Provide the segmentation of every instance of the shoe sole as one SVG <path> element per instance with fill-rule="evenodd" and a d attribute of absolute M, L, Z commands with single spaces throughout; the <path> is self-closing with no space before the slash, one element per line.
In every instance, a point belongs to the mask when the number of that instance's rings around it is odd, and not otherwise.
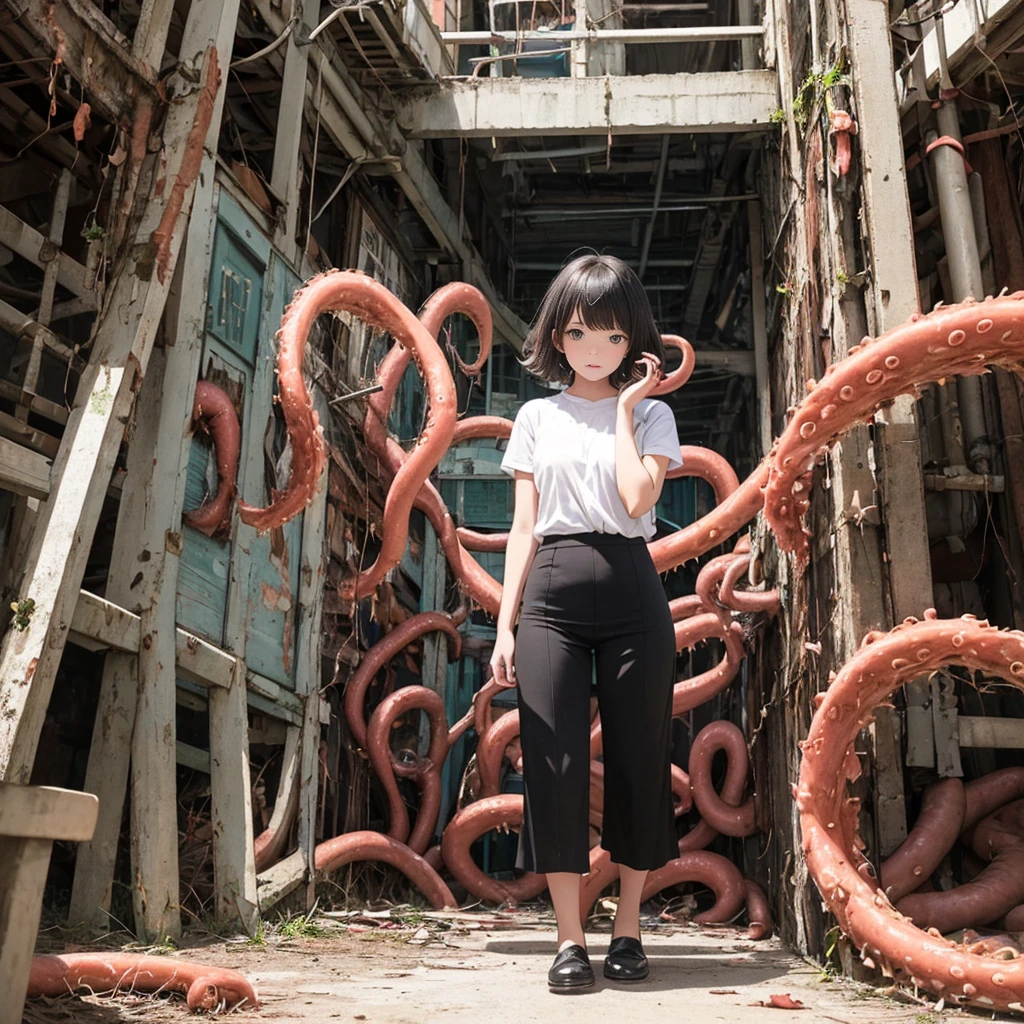
<path fill-rule="evenodd" d="M 589 981 L 557 984 L 548 983 L 549 991 L 554 992 L 568 992 L 593 987 L 595 983 L 594 978 Z"/>
<path fill-rule="evenodd" d="M 640 976 L 628 977 L 624 977 L 620 975 L 604 971 L 603 975 L 606 979 L 627 984 L 640 982 L 646 980 L 649 975 L 649 971 Z"/>

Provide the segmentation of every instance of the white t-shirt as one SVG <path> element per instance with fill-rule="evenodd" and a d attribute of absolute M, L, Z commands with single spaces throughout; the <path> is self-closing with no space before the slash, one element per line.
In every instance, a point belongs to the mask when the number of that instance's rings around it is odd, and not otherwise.
<path fill-rule="evenodd" d="M 615 467 L 615 430 L 618 396 L 592 401 L 564 392 L 526 402 L 518 411 L 500 468 L 511 475 L 517 470 L 532 473 L 538 492 L 538 512 L 534 535 L 538 540 L 551 535 L 596 532 L 652 538 L 656 530 L 656 515 L 654 507 L 638 519 L 630 517 L 617 490 Z M 682 466 L 680 447 L 674 416 L 668 404 L 656 399 L 644 399 L 634 408 L 634 435 L 639 455 L 668 455 L 670 469 Z"/>

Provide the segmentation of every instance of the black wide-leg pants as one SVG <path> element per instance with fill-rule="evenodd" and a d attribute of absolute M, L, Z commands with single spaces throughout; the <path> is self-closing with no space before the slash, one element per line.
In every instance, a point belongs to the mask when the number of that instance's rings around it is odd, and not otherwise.
<path fill-rule="evenodd" d="M 670 729 L 675 650 L 673 626 L 666 596 L 643 538 L 596 533 L 544 537 L 526 579 L 514 650 L 524 767 L 525 803 L 517 866 L 531 871 L 586 873 L 589 869 L 588 817 L 590 777 L 590 697 L 594 663 L 603 736 L 604 801 L 601 845 L 615 862 L 638 870 L 658 868 L 678 855 L 671 789 Z"/>

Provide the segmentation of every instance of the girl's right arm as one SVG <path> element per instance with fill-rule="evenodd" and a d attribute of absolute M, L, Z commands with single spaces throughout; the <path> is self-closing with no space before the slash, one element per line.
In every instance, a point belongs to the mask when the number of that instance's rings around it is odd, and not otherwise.
<path fill-rule="evenodd" d="M 502 686 L 511 687 L 516 685 L 514 661 L 514 638 L 512 630 L 520 604 L 525 583 L 539 544 L 533 533 L 536 524 L 538 508 L 538 494 L 533 474 L 516 470 L 514 514 L 506 548 L 502 595 L 497 622 L 497 635 L 490 662 L 493 679 Z"/>

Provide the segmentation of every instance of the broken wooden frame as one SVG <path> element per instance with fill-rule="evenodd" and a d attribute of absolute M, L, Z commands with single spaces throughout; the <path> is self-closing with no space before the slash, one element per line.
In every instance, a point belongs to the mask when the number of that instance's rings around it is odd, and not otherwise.
<path fill-rule="evenodd" d="M 35 600 L 35 611 L 23 632 L 10 631 L 0 652 L 4 679 L 23 684 L 8 687 L 3 696 L 5 714 L 0 729 L 0 773 L 9 780 L 25 780 L 29 775 L 69 625 L 73 619 L 85 562 L 123 434 L 149 363 L 191 209 L 199 169 L 206 147 L 216 148 L 226 77 L 218 71 L 230 58 L 237 15 L 237 1 L 220 5 L 193 4 L 185 28 L 181 51 L 194 63 L 192 82 L 182 80 L 181 100 L 169 109 L 163 133 L 167 178 L 175 183 L 170 191 L 148 196 L 134 236 L 139 262 L 130 261 L 111 285 L 110 303 L 95 335 L 91 361 L 83 374 L 52 473 L 49 499 L 41 506 L 25 559 L 25 578 L 20 592 Z M 86 40 L 108 39 L 113 29 L 94 5 L 77 2 L 60 7 L 60 18 L 45 25 L 58 36 L 48 41 L 55 50 L 61 46 L 69 69 L 90 89 L 97 71 L 79 49 Z M 177 874 L 175 865 L 173 888 L 142 890 L 150 914 L 141 927 L 162 935 L 176 933 Z M 116 64 L 133 70 L 134 79 L 121 102 L 146 93 L 151 75 L 126 49 L 127 40 L 113 38 Z M 19 235 L 25 253 L 44 240 L 8 215 L 0 214 L 0 223 Z M 84 267 L 58 260 L 57 281 L 75 292 L 76 281 L 84 281 Z M 164 754 L 160 744 L 134 743 L 135 762 Z M 140 622 L 139 660 L 143 660 L 157 631 Z M 169 21 L 173 5 L 146 3 L 148 14 Z M 158 697 L 174 705 L 174 685 Z M 170 815 L 176 841 L 175 803 L 171 800 Z M 166 35 L 166 25 L 152 25 L 157 36 Z M 161 805 L 150 805 L 144 811 L 157 816 Z M 145 117 L 143 98 L 133 117 Z M 170 770 L 173 778 L 175 750 L 170 750 Z"/>
<path fill-rule="evenodd" d="M 22 1012 L 41 914 L 44 888 L 54 841 L 82 842 L 91 838 L 96 823 L 98 803 L 94 795 L 50 787 L 30 787 L 0 782 L 0 862 L 5 866 L 0 875 L 0 992 L 5 993 L 0 1009 L 0 1024 L 18 1024 L 22 1019 Z"/>

